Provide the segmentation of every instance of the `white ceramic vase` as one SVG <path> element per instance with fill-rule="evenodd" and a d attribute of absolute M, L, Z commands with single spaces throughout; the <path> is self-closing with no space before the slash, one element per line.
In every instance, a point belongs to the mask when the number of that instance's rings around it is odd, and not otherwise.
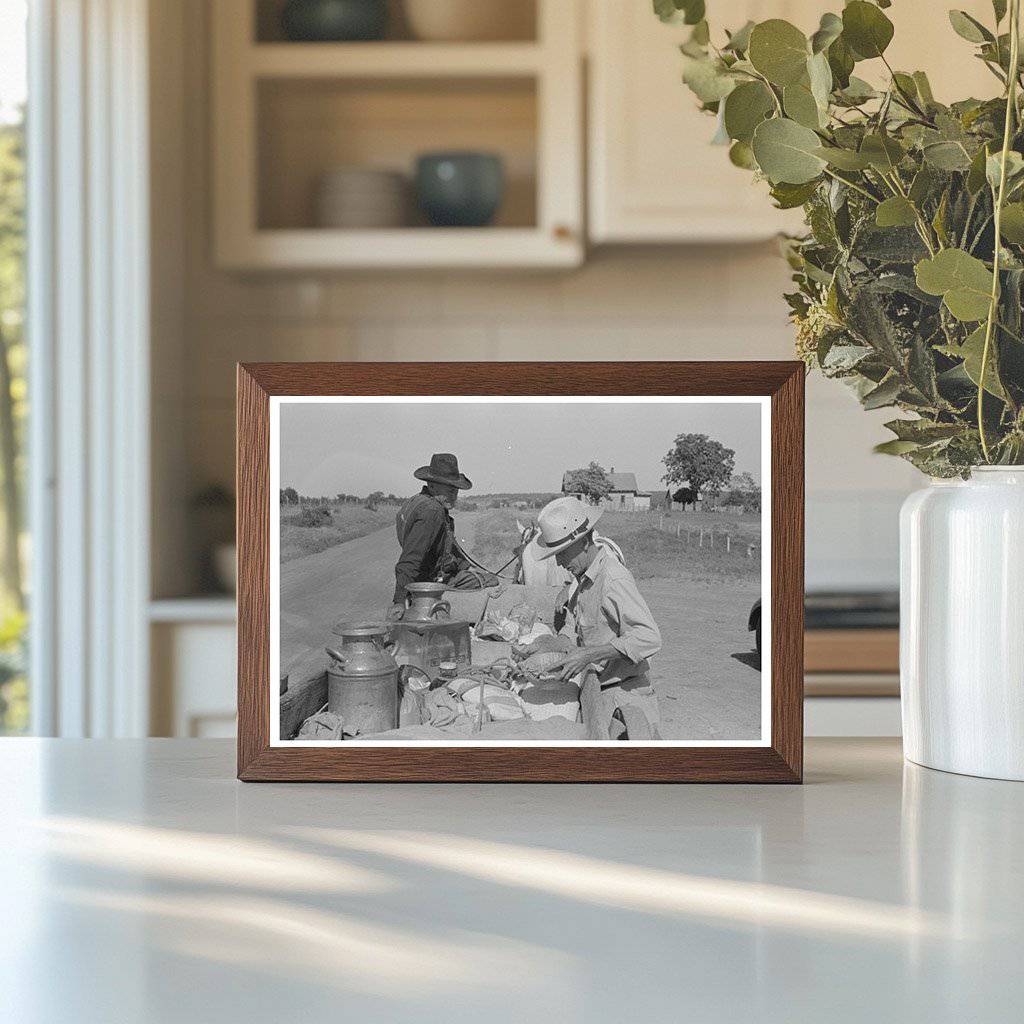
<path fill-rule="evenodd" d="M 904 751 L 907 758 L 924 766 L 962 774 L 1024 781 L 1024 467 L 976 467 L 970 480 L 936 481 L 909 496 L 901 511 L 901 613 L 900 664 Z"/>

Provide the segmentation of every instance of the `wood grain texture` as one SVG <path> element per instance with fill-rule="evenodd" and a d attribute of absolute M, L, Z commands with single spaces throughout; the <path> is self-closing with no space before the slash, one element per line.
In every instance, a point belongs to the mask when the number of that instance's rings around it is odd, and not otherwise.
<path fill-rule="evenodd" d="M 899 629 L 821 629 L 807 631 L 805 638 L 805 671 L 824 673 L 883 673 L 896 674 L 899 670 Z"/>
<path fill-rule="evenodd" d="M 239 695 L 238 778 L 247 781 L 393 781 L 798 782 L 802 779 L 804 367 L 800 362 L 649 362 L 619 363 L 282 363 L 240 364 L 238 371 L 238 485 L 239 605 L 238 634 Z M 337 747 L 269 746 L 269 397 L 273 395 L 449 395 L 772 396 L 772 589 L 772 745 L 765 747 L 638 747 L 625 744 L 602 747 L 362 747 L 355 743 Z"/>

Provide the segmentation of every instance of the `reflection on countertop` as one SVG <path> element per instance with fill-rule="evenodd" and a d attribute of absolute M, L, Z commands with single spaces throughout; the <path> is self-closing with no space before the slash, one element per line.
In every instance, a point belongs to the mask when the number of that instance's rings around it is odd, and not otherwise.
<path fill-rule="evenodd" d="M 0 742 L 0 898 L 13 927 L 0 937 L 0 980 L 9 1018 L 25 1024 L 66 1018 L 70 1007 L 77 1022 L 120 1020 L 337 1020 L 339 1006 L 354 1020 L 615 1020 L 812 1020 L 1004 1021 L 1024 1002 L 1019 952 L 1024 935 L 1024 785 L 940 774 L 903 762 L 895 740 L 808 740 L 805 786 L 245 785 L 234 782 L 234 745 L 220 741 L 135 741 L 16 740 Z"/>

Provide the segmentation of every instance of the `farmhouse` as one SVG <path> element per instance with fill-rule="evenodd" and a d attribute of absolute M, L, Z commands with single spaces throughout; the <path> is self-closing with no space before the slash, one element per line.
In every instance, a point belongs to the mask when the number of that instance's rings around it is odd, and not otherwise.
<path fill-rule="evenodd" d="M 645 511 L 650 509 L 651 497 L 649 492 L 639 490 L 635 474 L 630 472 L 616 472 L 613 466 L 606 474 L 613 487 L 601 503 L 602 507 L 607 510 L 634 511 Z M 582 493 L 570 488 L 569 472 L 563 473 L 562 490 L 563 494 L 584 498 Z"/>

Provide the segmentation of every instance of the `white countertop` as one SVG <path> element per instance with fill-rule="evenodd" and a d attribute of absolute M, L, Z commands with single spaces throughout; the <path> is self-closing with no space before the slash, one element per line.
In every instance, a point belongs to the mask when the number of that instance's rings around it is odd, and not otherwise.
<path fill-rule="evenodd" d="M 243 785 L 234 780 L 234 747 L 226 741 L 88 741 L 0 740 L 0 1019 L 4 1024 L 162 1022 L 462 1021 L 769 1022 L 1005 1022 L 1019 1017 L 1024 1001 L 1024 785 L 947 775 L 904 764 L 894 740 L 809 740 L 805 786 Z"/>

